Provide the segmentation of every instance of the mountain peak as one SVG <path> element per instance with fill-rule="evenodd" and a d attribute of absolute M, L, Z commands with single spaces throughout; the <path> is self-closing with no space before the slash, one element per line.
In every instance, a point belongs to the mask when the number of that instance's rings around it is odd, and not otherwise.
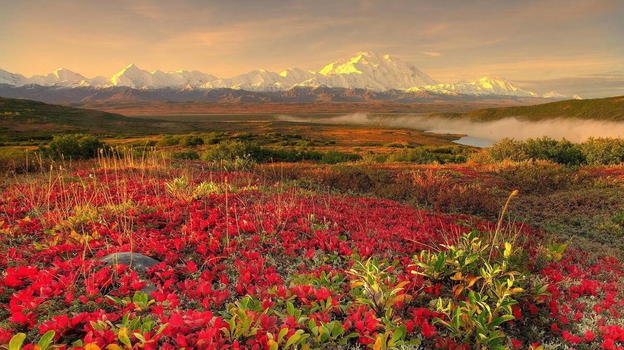
<path fill-rule="evenodd" d="M 349 88 L 361 88 L 379 91 L 394 89 L 405 89 L 425 85 L 436 84 L 436 81 L 413 65 L 391 56 L 387 54 L 382 55 L 371 51 L 362 51 L 349 58 L 339 60 L 329 64 L 322 68 L 319 72 L 320 77 L 308 82 L 304 82 L 304 85 L 309 86 L 310 84 Z"/>
<path fill-rule="evenodd" d="M 286 90 L 296 87 L 362 89 L 377 91 L 400 90 L 408 91 L 431 92 L 436 94 L 498 96 L 536 96 L 536 94 L 518 87 L 505 79 L 491 76 L 485 76 L 471 82 L 462 82 L 446 84 L 440 84 L 410 62 L 406 62 L 397 57 L 369 50 L 361 51 L 328 64 L 316 72 L 293 67 L 278 73 L 263 69 L 259 69 L 230 78 L 218 78 L 212 75 L 193 70 L 164 71 L 160 70 L 147 71 L 140 68 L 134 63 L 129 64 L 109 78 L 99 77 L 90 79 L 64 68 L 60 68 L 49 74 L 28 78 L 0 70 L 0 83 L 19 86 L 29 84 L 70 87 L 83 86 L 100 87 L 123 86 L 138 89 L 153 89 L 164 88 L 197 89 L 232 88 L 253 91 L 275 91 Z"/>
<path fill-rule="evenodd" d="M 521 89 L 506 79 L 485 76 L 470 82 L 446 83 L 425 86 L 421 89 L 434 93 L 440 94 L 463 95 L 492 96 L 506 96 L 529 97 L 537 97 L 537 94 L 531 91 Z"/>

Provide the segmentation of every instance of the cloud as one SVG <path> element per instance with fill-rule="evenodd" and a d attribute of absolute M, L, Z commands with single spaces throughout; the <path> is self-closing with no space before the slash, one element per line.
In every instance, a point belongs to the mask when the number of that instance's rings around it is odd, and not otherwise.
<path fill-rule="evenodd" d="M 284 115 L 278 116 L 279 121 L 300 122 L 326 124 L 369 125 L 397 128 L 407 128 L 445 134 L 462 134 L 493 141 L 498 141 L 504 138 L 512 138 L 520 140 L 545 136 L 557 139 L 565 139 L 575 142 L 582 142 L 591 137 L 624 137 L 624 123 L 607 121 L 572 119 L 562 119 L 558 118 L 532 122 L 528 121 L 523 121 L 513 117 L 486 122 L 477 122 L 465 119 L 454 119 L 417 115 L 393 116 L 382 116 L 363 113 L 355 113 L 332 117 L 321 117 L 309 118 Z"/>
<path fill-rule="evenodd" d="M 624 72 L 613 71 L 612 72 L 585 74 L 576 76 L 551 79 L 516 81 L 518 86 L 541 93 L 553 90 L 565 95 L 570 96 L 576 94 L 586 98 L 591 98 L 611 96 L 624 96 Z"/>
<path fill-rule="evenodd" d="M 57 67 L 68 65 L 86 75 L 109 75 L 129 62 L 160 69 L 188 68 L 206 71 L 221 76 L 235 75 L 260 67 L 275 70 L 296 66 L 306 69 L 318 69 L 321 65 L 361 50 L 375 50 L 404 58 L 439 80 L 469 79 L 488 74 L 523 80 L 607 71 L 614 60 L 623 61 L 624 29 L 619 25 L 624 14 L 624 4 L 618 0 L 528 0 L 524 1 L 402 0 L 391 1 L 371 0 L 319 0 L 312 2 L 301 0 L 210 1 L 200 0 L 111 0 L 104 2 L 69 0 L 6 1 L 0 13 L 0 67 L 29 75 L 45 73 Z M 84 21 L 66 21 L 68 13 Z M 598 61 L 592 67 L 580 65 L 589 60 Z M 556 52 L 560 60 L 551 58 Z"/>
<path fill-rule="evenodd" d="M 440 52 L 430 51 L 422 51 L 421 53 L 424 55 L 433 57 L 437 57 L 441 56 L 441 54 Z"/>

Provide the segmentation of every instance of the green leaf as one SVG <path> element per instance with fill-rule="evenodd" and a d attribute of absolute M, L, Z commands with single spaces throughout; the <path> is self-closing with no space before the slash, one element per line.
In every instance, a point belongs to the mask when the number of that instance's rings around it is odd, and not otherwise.
<path fill-rule="evenodd" d="M 145 343 L 146 341 L 145 337 L 140 333 L 138 332 L 134 332 L 133 335 L 138 339 L 142 342 L 140 343 Z"/>
<path fill-rule="evenodd" d="M 158 335 L 161 333 L 167 328 L 168 324 L 165 324 L 161 325 L 158 329 L 155 334 Z"/>
<path fill-rule="evenodd" d="M 51 330 L 47 332 L 40 338 L 40 339 L 37 344 L 40 348 L 40 350 L 47 350 L 50 345 L 51 345 L 55 335 L 55 331 Z"/>
<path fill-rule="evenodd" d="M 9 342 L 9 350 L 20 350 L 24 341 L 26 337 L 26 334 L 22 333 L 18 333 L 12 337 Z"/>
<path fill-rule="evenodd" d="M 398 327 L 393 331 L 392 337 L 391 339 L 392 343 L 396 345 L 399 341 L 403 340 L 407 333 L 405 325 L 402 325 Z"/>
<path fill-rule="evenodd" d="M 282 328 L 279 333 L 278 336 L 277 340 L 278 344 L 282 342 L 283 338 L 288 334 L 289 329 L 287 328 Z"/>
<path fill-rule="evenodd" d="M 287 348 L 292 345 L 296 343 L 301 339 L 302 335 L 305 332 L 302 330 L 297 330 L 287 341 L 284 347 L 285 348 Z"/>
<path fill-rule="evenodd" d="M 288 301 L 287 304 L 287 310 L 288 314 L 292 316 L 295 312 L 295 308 L 292 302 Z"/>
<path fill-rule="evenodd" d="M 511 256 L 512 250 L 512 245 L 510 243 L 506 242 L 505 245 L 504 253 L 503 254 L 504 258 L 509 258 Z"/>
<path fill-rule="evenodd" d="M 503 323 L 514 319 L 514 316 L 512 315 L 503 315 L 496 318 L 490 323 L 491 327 L 496 327 Z"/>

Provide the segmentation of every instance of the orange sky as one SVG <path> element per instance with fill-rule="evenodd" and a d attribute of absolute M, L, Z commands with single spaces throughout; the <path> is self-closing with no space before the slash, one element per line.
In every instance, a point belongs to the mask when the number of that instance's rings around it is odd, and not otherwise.
<path fill-rule="evenodd" d="M 29 1 L 0 0 L 0 68 L 27 75 L 47 73 L 62 66 L 88 76 L 111 75 L 130 63 L 152 70 L 196 69 L 222 77 L 231 76 L 258 68 L 277 71 L 293 66 L 316 70 L 326 63 L 362 50 L 370 50 L 392 54 L 414 63 L 437 80 L 446 81 L 475 78 L 484 75 L 502 76 L 511 79 L 543 79 L 624 70 L 624 0 L 543 0 L 537 1 L 461 0 L 418 0 L 376 1 L 372 0 L 314 1 L 254 0 L 207 1 L 193 0 L 168 1 L 128 0 L 92 1 L 83 0 Z"/>

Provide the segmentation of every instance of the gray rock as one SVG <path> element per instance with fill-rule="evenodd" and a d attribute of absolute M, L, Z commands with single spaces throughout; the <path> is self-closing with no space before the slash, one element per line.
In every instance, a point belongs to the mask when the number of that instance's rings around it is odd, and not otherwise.
<path fill-rule="evenodd" d="M 118 252 L 107 255 L 99 260 L 103 261 L 109 265 L 116 265 L 121 264 L 126 265 L 138 271 L 142 272 L 151 267 L 160 263 L 158 260 L 152 258 L 138 253 L 128 252 Z"/>
<path fill-rule="evenodd" d="M 139 272 L 145 272 L 146 269 L 160 263 L 160 261 L 144 255 L 138 253 L 128 252 L 118 252 L 107 255 L 99 260 L 107 264 L 112 266 L 121 264 L 126 265 L 135 270 Z M 157 290 L 156 286 L 148 282 L 141 291 L 149 295 L 153 292 Z"/>

